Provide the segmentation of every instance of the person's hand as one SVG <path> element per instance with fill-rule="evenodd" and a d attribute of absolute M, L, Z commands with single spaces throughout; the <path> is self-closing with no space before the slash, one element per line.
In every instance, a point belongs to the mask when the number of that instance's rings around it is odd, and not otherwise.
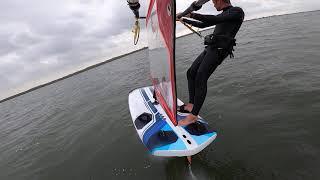
<path fill-rule="evenodd" d="M 191 17 L 191 13 L 189 13 L 184 17 L 190 18 Z"/>
<path fill-rule="evenodd" d="M 186 14 L 188 15 L 182 16 L 182 13 L 178 13 L 176 16 L 176 20 L 182 20 L 182 17 L 186 17 L 190 18 L 191 17 L 191 13 Z"/>
<path fill-rule="evenodd" d="M 181 20 L 182 16 L 182 13 L 178 13 L 177 15 L 176 13 L 176 20 Z"/>

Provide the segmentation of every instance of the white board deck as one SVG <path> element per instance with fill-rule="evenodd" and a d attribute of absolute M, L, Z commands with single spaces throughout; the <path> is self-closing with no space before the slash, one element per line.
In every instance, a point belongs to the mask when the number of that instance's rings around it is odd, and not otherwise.
<path fill-rule="evenodd" d="M 129 107 L 133 123 L 140 138 L 143 143 L 152 155 L 159 156 L 191 156 L 200 152 L 212 142 L 217 137 L 217 133 L 209 128 L 208 123 L 200 117 L 196 123 L 184 127 L 178 126 L 174 126 L 160 104 L 154 104 L 153 91 L 152 87 L 145 87 L 132 91 L 129 95 Z M 179 113 L 178 111 L 177 118 L 178 121 L 186 117 L 189 114 Z M 180 106 L 184 103 L 178 99 L 178 105 Z"/>

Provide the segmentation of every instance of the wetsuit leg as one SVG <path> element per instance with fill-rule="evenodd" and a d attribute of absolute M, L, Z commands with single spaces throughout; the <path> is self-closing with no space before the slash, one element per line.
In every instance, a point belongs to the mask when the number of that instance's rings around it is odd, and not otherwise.
<path fill-rule="evenodd" d="M 194 115 L 198 115 L 201 108 L 204 102 L 207 92 L 207 81 L 208 79 L 214 71 L 222 62 L 227 56 L 227 54 L 226 53 L 220 54 L 222 53 L 218 50 L 213 48 L 207 47 L 206 49 L 206 53 L 202 60 L 201 64 L 197 70 L 196 76 L 194 82 L 194 91 L 195 89 L 194 96 L 194 105 L 191 113 Z"/>
<path fill-rule="evenodd" d="M 206 54 L 206 50 L 204 50 L 196 59 L 188 70 L 187 73 L 188 84 L 189 94 L 189 103 L 194 104 L 195 88 L 195 81 L 197 72 L 200 65 Z"/>

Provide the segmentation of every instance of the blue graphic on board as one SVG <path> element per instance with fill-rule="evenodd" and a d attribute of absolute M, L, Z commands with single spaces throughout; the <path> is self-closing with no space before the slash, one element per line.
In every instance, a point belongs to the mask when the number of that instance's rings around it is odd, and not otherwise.
<path fill-rule="evenodd" d="M 138 117 L 134 119 L 134 123 L 140 137 L 143 143 L 147 148 L 151 154 L 162 156 L 183 156 L 192 155 L 197 153 L 209 144 L 214 140 L 217 134 L 209 128 L 207 123 L 202 119 L 200 118 L 197 122 L 184 127 L 177 127 L 172 124 L 170 120 L 168 121 L 166 114 L 161 114 L 160 112 L 164 113 L 161 106 L 153 103 L 154 100 L 152 96 L 150 96 L 152 93 L 152 88 L 141 88 L 130 93 L 129 98 L 129 106 L 130 104 L 130 96 L 136 100 L 141 98 L 141 104 L 145 107 L 143 111 L 139 112 L 139 108 L 136 106 L 130 106 L 130 111 L 134 112 L 133 107 L 137 113 Z M 177 113 L 177 119 L 178 121 L 186 117 L 187 114 L 183 114 Z"/>

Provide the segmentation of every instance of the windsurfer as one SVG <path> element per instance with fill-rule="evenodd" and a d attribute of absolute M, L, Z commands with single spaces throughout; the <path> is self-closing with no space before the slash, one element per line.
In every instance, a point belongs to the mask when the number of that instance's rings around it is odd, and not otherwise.
<path fill-rule="evenodd" d="M 177 18 L 188 24 L 201 28 L 209 27 L 215 25 L 214 33 L 205 37 L 205 44 L 206 46 L 204 50 L 195 60 L 187 72 L 189 95 L 189 103 L 178 108 L 181 111 L 186 111 L 190 113 L 186 118 L 179 121 L 177 125 L 184 126 L 193 123 L 197 121 L 199 112 L 204 102 L 207 92 L 207 80 L 215 70 L 229 54 L 233 58 L 233 46 L 235 46 L 235 37 L 242 24 L 244 17 L 244 11 L 239 7 L 232 7 L 230 0 L 212 0 L 213 4 L 217 11 L 224 11 L 217 15 L 204 15 L 192 12 L 200 9 L 204 3 L 208 2 L 210 0 L 199 0 L 192 3 L 191 6 L 181 13 L 177 14 Z M 189 17 L 198 21 L 193 21 L 183 17 Z"/>

